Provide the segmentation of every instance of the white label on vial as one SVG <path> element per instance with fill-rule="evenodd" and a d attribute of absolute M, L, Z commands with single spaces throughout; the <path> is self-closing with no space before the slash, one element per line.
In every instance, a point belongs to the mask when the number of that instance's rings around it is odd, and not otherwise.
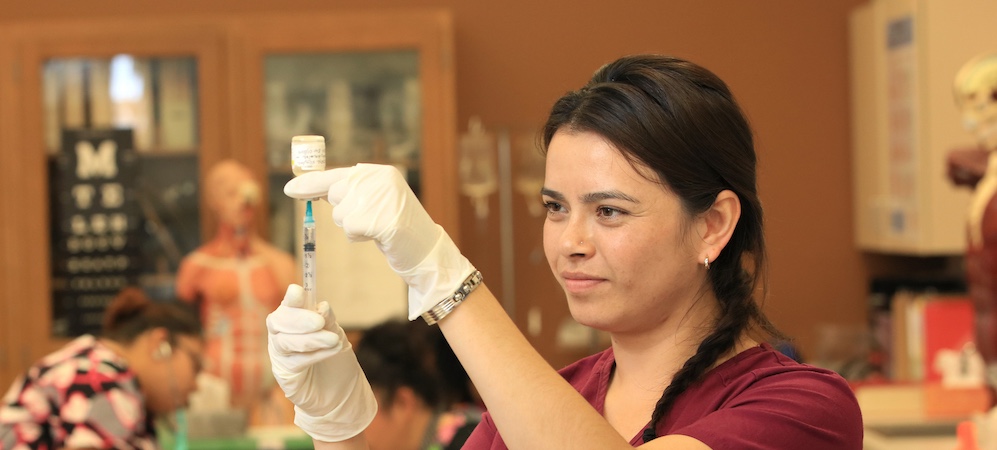
<path fill-rule="evenodd" d="M 292 163 L 303 170 L 308 171 L 325 170 L 325 147 L 324 142 L 307 142 L 305 143 L 295 143 L 292 146 Z"/>

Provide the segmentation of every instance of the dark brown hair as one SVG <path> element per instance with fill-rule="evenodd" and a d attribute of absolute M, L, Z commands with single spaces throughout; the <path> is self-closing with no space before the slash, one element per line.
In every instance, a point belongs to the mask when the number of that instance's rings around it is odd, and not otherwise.
<path fill-rule="evenodd" d="M 390 320 L 374 326 L 365 331 L 355 349 L 358 361 L 372 387 L 384 389 L 386 406 L 392 404 L 399 388 L 408 387 L 431 408 L 440 407 L 441 398 L 440 379 L 436 366 L 435 351 L 431 337 L 432 329 L 422 321 L 412 321 Z"/>
<path fill-rule="evenodd" d="M 547 148 L 557 130 L 594 132 L 610 142 L 633 164 L 653 169 L 659 181 L 679 197 L 686 213 L 692 218 L 710 209 L 720 191 L 729 190 L 737 195 L 741 204 L 741 214 L 730 241 L 708 268 L 709 285 L 719 302 L 720 314 L 710 333 L 700 344 L 696 352 L 675 375 L 655 406 L 649 429 L 645 431 L 645 442 L 655 437 L 655 429 L 680 394 L 697 381 L 723 355 L 733 349 L 739 337 L 747 330 L 757 327 L 772 336 L 783 337 L 756 305 L 753 293 L 761 281 L 765 262 L 762 210 L 756 187 L 756 158 L 750 126 L 726 84 L 711 72 L 693 63 L 673 57 L 654 55 L 640 55 L 621 58 L 600 68 L 583 88 L 566 94 L 555 103 L 543 130 L 543 148 Z"/>
<path fill-rule="evenodd" d="M 175 343 L 175 336 L 182 335 L 201 338 L 203 334 L 201 324 L 196 313 L 187 305 L 176 302 L 160 303 L 151 301 L 139 287 L 126 287 L 119 292 L 104 312 L 102 337 L 124 344 L 129 344 L 145 331 L 161 327 L 168 331 L 171 343 Z"/>

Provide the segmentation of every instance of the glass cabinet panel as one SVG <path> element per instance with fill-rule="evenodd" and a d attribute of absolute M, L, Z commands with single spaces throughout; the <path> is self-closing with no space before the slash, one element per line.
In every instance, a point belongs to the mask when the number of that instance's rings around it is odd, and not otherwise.
<path fill-rule="evenodd" d="M 400 168 L 418 193 L 421 132 L 421 110 L 418 53 L 413 50 L 315 54 L 269 55 L 264 58 L 264 118 L 271 207 L 271 235 L 274 245 L 289 252 L 294 252 L 294 202 L 283 195 L 282 187 L 292 176 L 290 165 L 290 141 L 294 135 L 318 135 L 326 137 L 326 167 L 349 166 L 361 162 L 392 164 Z"/>
<path fill-rule="evenodd" d="M 121 54 L 106 58 L 53 58 L 45 61 L 41 80 L 44 141 L 49 163 L 49 185 L 51 213 L 52 336 L 68 337 L 99 331 L 104 308 L 124 285 L 140 285 L 156 300 L 167 300 L 173 297 L 173 277 L 181 257 L 200 244 L 198 164 L 199 134 L 197 64 L 194 57 L 147 58 Z"/>
<path fill-rule="evenodd" d="M 419 53 L 415 50 L 303 54 L 269 54 L 264 57 L 264 121 L 271 215 L 270 234 L 273 245 L 299 257 L 302 204 L 283 195 L 282 186 L 293 176 L 290 161 L 290 142 L 294 135 L 320 135 L 326 139 L 326 163 L 328 168 L 353 165 L 362 162 L 396 165 L 406 177 L 415 192 L 419 193 L 422 110 L 419 74 Z M 323 299 L 334 301 L 338 320 L 346 328 L 364 328 L 385 319 L 405 316 L 406 307 L 404 283 L 390 269 L 373 243 L 349 244 L 340 230 L 325 218 L 332 216 L 325 202 L 315 202 L 319 241 L 316 264 L 321 275 L 317 280 L 318 295 Z M 364 302 L 345 302 L 341 300 L 366 297 Z"/>

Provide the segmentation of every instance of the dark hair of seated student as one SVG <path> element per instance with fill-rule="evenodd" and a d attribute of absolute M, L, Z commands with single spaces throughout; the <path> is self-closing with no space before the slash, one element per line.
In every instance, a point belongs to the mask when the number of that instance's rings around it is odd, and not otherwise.
<path fill-rule="evenodd" d="M 477 406 L 469 378 L 438 329 L 419 321 L 409 322 L 392 320 L 376 325 L 365 331 L 355 350 L 359 362 L 377 398 L 378 411 L 366 434 L 370 450 L 418 450 L 430 448 L 459 449 L 480 419 L 481 410 Z"/>
<path fill-rule="evenodd" d="M 179 302 L 157 302 L 150 300 L 143 290 L 137 287 L 126 287 L 120 291 L 104 313 L 100 337 L 123 344 L 131 343 L 146 331 L 156 328 L 163 328 L 173 337 L 182 336 L 203 338 L 202 325 L 195 310 L 187 304 Z"/>

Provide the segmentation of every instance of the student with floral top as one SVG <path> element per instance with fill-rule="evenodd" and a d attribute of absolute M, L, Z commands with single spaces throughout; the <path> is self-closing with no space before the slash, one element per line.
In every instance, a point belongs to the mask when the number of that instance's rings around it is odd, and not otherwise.
<path fill-rule="evenodd" d="M 200 324 L 195 314 L 178 304 L 153 303 L 138 288 L 125 288 L 106 309 L 101 337 L 83 335 L 43 358 L 15 381 L 0 403 L 0 450 L 20 448 L 59 449 L 158 449 L 153 422 L 153 416 L 167 414 L 185 406 L 188 396 L 196 389 L 195 378 L 200 369 L 203 344 Z"/>

